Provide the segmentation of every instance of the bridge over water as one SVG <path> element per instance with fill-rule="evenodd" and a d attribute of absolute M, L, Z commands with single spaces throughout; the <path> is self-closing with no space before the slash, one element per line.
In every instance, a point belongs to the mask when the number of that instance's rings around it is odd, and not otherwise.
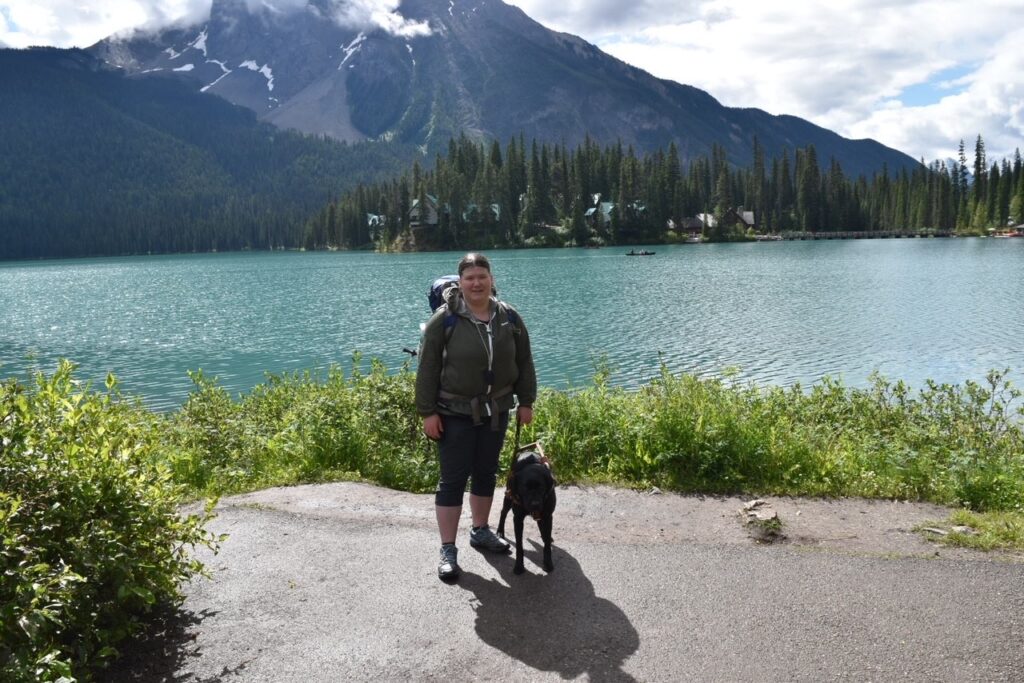
<path fill-rule="evenodd" d="M 921 229 L 915 230 L 846 231 L 826 232 L 802 232 L 792 231 L 779 233 L 783 240 L 826 240 L 845 239 L 914 238 L 955 237 L 955 232 L 948 230 Z"/>

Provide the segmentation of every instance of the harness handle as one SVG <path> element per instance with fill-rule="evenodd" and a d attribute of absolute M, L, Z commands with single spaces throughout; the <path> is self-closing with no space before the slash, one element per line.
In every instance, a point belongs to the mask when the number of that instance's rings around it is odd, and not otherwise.
<path fill-rule="evenodd" d="M 518 452 L 520 445 L 520 435 L 522 424 L 519 414 L 518 408 L 516 411 L 516 422 L 515 439 L 514 446 L 515 444 L 514 452 Z"/>
<path fill-rule="evenodd" d="M 509 469 L 510 473 L 516 462 L 520 446 L 520 435 L 522 424 L 519 415 L 518 409 L 515 410 L 516 416 L 516 423 L 514 447 L 510 456 Z M 511 485 L 511 474 L 510 476 L 509 485 Z"/>
<path fill-rule="evenodd" d="M 512 488 L 512 473 L 518 458 L 521 448 L 531 448 L 540 456 L 541 462 L 551 469 L 551 465 L 550 461 L 543 451 L 542 444 L 538 441 L 529 443 L 525 446 L 520 446 L 520 439 L 522 423 L 519 417 L 518 409 L 516 411 L 516 420 L 515 441 L 514 448 L 511 454 L 509 469 L 510 472 L 507 484 L 507 488 L 510 492 Z"/>

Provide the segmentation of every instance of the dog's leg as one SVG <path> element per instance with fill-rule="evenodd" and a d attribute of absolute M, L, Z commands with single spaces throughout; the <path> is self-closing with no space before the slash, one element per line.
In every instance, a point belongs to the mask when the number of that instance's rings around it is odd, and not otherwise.
<path fill-rule="evenodd" d="M 513 520 L 515 536 L 516 554 L 516 558 L 513 571 L 516 575 L 525 572 L 524 561 L 523 538 L 525 513 L 520 512 L 518 509 L 513 511 Z"/>
<path fill-rule="evenodd" d="M 497 535 L 505 539 L 505 525 L 507 514 L 512 507 L 513 501 L 507 490 L 504 497 L 497 530 Z"/>
<path fill-rule="evenodd" d="M 553 518 L 550 514 L 543 517 L 538 521 L 538 525 L 543 542 L 543 567 L 548 572 L 553 571 L 554 567 L 552 559 L 552 532 Z"/>

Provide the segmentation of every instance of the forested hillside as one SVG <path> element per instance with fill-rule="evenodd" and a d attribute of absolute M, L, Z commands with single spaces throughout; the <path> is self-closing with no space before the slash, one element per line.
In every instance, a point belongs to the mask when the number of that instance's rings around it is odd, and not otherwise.
<path fill-rule="evenodd" d="M 326 202 L 361 182 L 369 182 L 393 175 L 416 155 L 413 149 L 391 144 L 348 144 L 281 130 L 258 122 L 252 112 L 165 79 L 129 78 L 107 69 L 86 53 L 75 50 L 0 50 L 0 246 L 0 258 L 60 257 L 163 252 L 281 248 L 300 246 L 304 220 Z"/>
<path fill-rule="evenodd" d="M 469 248 L 499 246 L 661 242 L 692 233 L 696 214 L 714 214 L 716 225 L 702 228 L 706 240 L 745 239 L 750 225 L 737 230 L 729 211 L 753 211 L 758 232 L 932 229 L 982 232 L 1024 220 L 1024 179 L 1019 152 L 1014 160 L 986 161 L 983 139 L 976 140 L 973 165 L 962 150 L 959 161 L 850 177 L 835 159 L 821 159 L 813 145 L 771 157 L 755 137 L 752 165 L 740 168 L 728 162 L 728 151 L 714 144 L 710 155 L 686 160 L 675 145 L 647 154 L 621 144 L 601 145 L 589 138 L 576 148 L 515 137 L 505 145 L 460 136 L 429 170 L 420 165 L 416 148 L 385 142 L 351 144 L 280 130 L 257 121 L 253 113 L 165 78 L 123 76 L 80 50 L 0 50 L 0 246 L 0 259 L 278 248 Z M 437 213 L 435 222 L 412 231 L 416 205 Z"/>
<path fill-rule="evenodd" d="M 979 135 L 970 166 L 962 142 L 958 162 L 936 162 L 891 174 L 885 168 L 871 177 L 848 177 L 835 159 L 820 160 L 813 145 L 769 160 L 755 138 L 753 165 L 739 169 L 727 163 L 725 149 L 713 147 L 712 154 L 682 165 L 676 146 L 643 156 L 620 144 L 603 147 L 589 140 L 576 149 L 513 138 L 504 149 L 498 143 L 480 144 L 465 137 L 450 143 L 447 157 L 437 156 L 433 170 L 425 171 L 417 164 L 399 179 L 357 188 L 337 202 L 328 203 L 306 228 L 307 248 L 348 247 L 374 238 L 383 248 L 478 248 L 495 246 L 542 245 L 632 244 L 670 241 L 696 232 L 712 242 L 751 238 L 751 233 L 928 230 L 980 234 L 1024 221 L 1024 173 L 1021 155 L 988 164 L 983 139 Z M 754 213 L 755 225 L 741 224 L 733 217 L 747 210 Z M 703 225 L 693 223 L 699 213 L 714 217 Z M 417 206 L 428 206 L 420 221 Z"/>

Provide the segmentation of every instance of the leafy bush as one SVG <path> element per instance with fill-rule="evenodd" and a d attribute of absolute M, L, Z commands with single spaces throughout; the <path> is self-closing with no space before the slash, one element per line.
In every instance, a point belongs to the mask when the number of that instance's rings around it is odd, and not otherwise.
<path fill-rule="evenodd" d="M 1024 510 L 1024 412 L 1019 391 L 1006 379 L 1006 372 L 991 372 L 984 384 L 972 382 L 956 385 L 928 383 L 915 397 L 903 382 L 892 383 L 876 375 L 867 389 L 851 389 L 828 377 L 812 387 L 766 388 L 736 384 L 729 377 L 702 379 L 689 375 L 673 375 L 664 370 L 658 380 L 634 393 L 608 387 L 606 376 L 599 374 L 595 385 L 572 393 L 544 391 L 538 404 L 537 417 L 526 438 L 540 438 L 558 468 L 560 480 L 605 479 L 636 485 L 656 485 L 677 491 L 773 493 L 792 495 L 840 495 L 925 500 L 983 510 Z"/>
<path fill-rule="evenodd" d="M 198 374 L 193 375 L 196 387 L 180 412 L 166 418 L 165 428 L 171 466 L 177 479 L 197 494 L 239 492 L 267 486 L 344 479 L 364 479 L 402 490 L 425 491 L 434 487 L 436 475 L 433 445 L 420 433 L 418 417 L 413 409 L 413 375 L 407 371 L 390 375 L 378 361 L 372 361 L 369 373 L 361 371 L 358 356 L 351 376 L 346 377 L 339 367 L 331 367 L 323 380 L 308 372 L 268 376 L 268 381 L 234 402 L 215 381 Z"/>
<path fill-rule="evenodd" d="M 0 573 L 0 679 L 7 681 L 67 680 L 86 677 L 116 655 L 115 645 L 138 629 L 141 618 L 155 606 L 180 600 L 179 584 L 202 570 L 202 564 L 187 554 L 198 543 L 215 549 L 216 543 L 203 528 L 211 512 L 181 517 L 177 511 L 183 493 L 163 464 L 153 416 L 119 397 L 113 377 L 107 379 L 107 393 L 99 394 L 73 380 L 73 365 L 65 361 L 50 378 L 40 374 L 31 387 L 10 379 L 0 384 Z"/>
<path fill-rule="evenodd" d="M 828 377 L 808 389 L 743 385 L 726 376 L 706 379 L 663 371 L 659 378 L 636 392 L 611 386 L 609 368 L 599 368 L 591 386 L 573 391 L 541 390 L 534 424 L 524 430 L 522 442 L 541 439 L 563 482 L 589 480 L 707 493 L 764 493 L 901 498 L 965 506 L 977 510 L 1024 510 L 1024 437 L 1020 394 L 1000 371 L 991 373 L 986 384 L 928 385 L 914 396 L 906 385 L 875 376 L 867 389 L 852 389 Z M 265 486 L 346 478 L 364 479 L 402 490 L 429 491 L 437 480 L 433 446 L 422 436 L 413 407 L 413 374 L 406 369 L 391 375 L 375 360 L 368 375 L 356 368 L 348 379 L 335 367 L 322 381 L 306 373 L 271 378 L 235 403 L 213 382 L 201 377 L 182 411 L 168 418 L 172 464 L 177 477 L 197 493 L 237 492 Z M 503 463 L 513 447 L 509 438 Z"/>

